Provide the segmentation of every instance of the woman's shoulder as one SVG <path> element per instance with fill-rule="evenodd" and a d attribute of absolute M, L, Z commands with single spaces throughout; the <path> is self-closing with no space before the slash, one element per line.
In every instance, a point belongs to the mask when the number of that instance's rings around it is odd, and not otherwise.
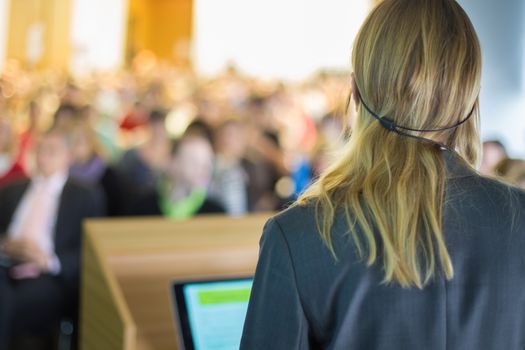
<path fill-rule="evenodd" d="M 446 211 L 451 216 L 449 220 L 455 221 L 456 227 L 460 221 L 475 227 L 478 235 L 486 232 L 489 241 L 495 231 L 500 233 L 499 237 L 502 237 L 504 232 L 525 232 L 525 192 L 521 189 L 503 182 L 497 179 L 483 176 L 472 176 L 472 177 L 455 180 L 447 185 L 445 205 Z M 525 235 L 520 234 L 515 237 L 520 237 L 525 245 Z"/>
<path fill-rule="evenodd" d="M 285 210 L 275 215 L 269 219 L 265 227 L 265 233 L 266 239 L 283 239 L 289 247 L 291 253 L 298 255 L 310 254 L 315 250 L 315 254 L 324 254 L 331 256 L 330 252 L 323 241 L 319 232 L 318 214 L 316 210 L 315 204 L 295 204 Z M 344 233 L 348 231 L 343 222 L 344 217 L 336 214 L 332 231 L 332 236 L 335 242 L 343 239 Z"/>
<path fill-rule="evenodd" d="M 275 222 L 279 226 L 281 230 L 286 231 L 292 230 L 295 228 L 310 228 L 315 229 L 315 224 L 312 228 L 312 223 L 316 224 L 316 215 L 315 204 L 311 203 L 304 204 L 300 204 L 294 203 L 289 207 L 270 218 L 269 222 Z"/>
<path fill-rule="evenodd" d="M 503 207 L 510 204 L 515 209 L 523 209 L 525 212 L 525 192 L 524 190 L 496 178 L 478 175 L 477 175 L 464 178 L 451 182 L 449 180 L 447 192 L 451 195 L 461 195 L 465 200 L 467 196 L 480 203 L 494 204 L 498 207 Z"/>

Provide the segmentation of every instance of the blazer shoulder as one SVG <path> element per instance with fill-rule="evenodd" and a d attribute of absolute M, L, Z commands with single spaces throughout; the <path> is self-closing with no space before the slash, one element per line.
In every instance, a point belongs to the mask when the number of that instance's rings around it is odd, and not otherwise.
<path fill-rule="evenodd" d="M 316 220 L 315 219 L 315 209 L 313 204 L 306 204 L 304 205 L 294 204 L 289 207 L 273 216 L 271 219 L 278 223 L 281 226 L 285 227 L 289 225 L 308 222 L 309 224 L 312 219 Z"/>
<path fill-rule="evenodd" d="M 318 239 L 317 222 L 315 207 L 312 205 L 299 205 L 295 204 L 270 218 L 267 225 L 269 227 L 275 226 L 280 230 L 287 241 L 291 243 L 295 241 L 299 241 L 304 240 L 305 242 L 309 239 Z"/>
<path fill-rule="evenodd" d="M 463 193 L 463 189 L 469 189 L 472 196 L 477 197 L 478 200 L 482 200 L 491 203 L 500 208 L 504 208 L 510 206 L 516 209 L 520 209 L 525 210 L 525 191 L 515 186 L 506 183 L 501 180 L 494 178 L 482 176 L 475 176 L 466 178 L 462 181 L 468 181 L 459 184 L 453 191 Z"/>
<path fill-rule="evenodd" d="M 445 206 L 450 216 L 449 219 L 455 222 L 467 222 L 472 225 L 489 233 L 494 231 L 501 232 L 520 232 L 525 231 L 525 192 L 519 188 L 515 187 L 493 178 L 478 176 L 467 178 L 448 184 Z"/>

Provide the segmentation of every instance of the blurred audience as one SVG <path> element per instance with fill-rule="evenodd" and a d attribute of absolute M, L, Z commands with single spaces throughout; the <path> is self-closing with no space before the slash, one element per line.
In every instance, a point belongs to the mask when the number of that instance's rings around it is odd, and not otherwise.
<path fill-rule="evenodd" d="M 61 104 L 57 110 L 54 115 L 53 122 L 53 127 L 57 128 L 66 129 L 70 128 L 73 124 L 81 118 L 80 110 L 73 105 L 67 104 Z"/>
<path fill-rule="evenodd" d="M 167 132 L 165 125 L 166 114 L 162 111 L 158 110 L 154 110 L 150 113 L 145 125 L 146 141 L 137 147 L 134 147 L 125 152 L 118 166 L 120 172 L 124 175 L 130 191 L 141 191 L 145 189 L 151 189 L 155 188 L 159 174 L 161 174 L 168 162 L 170 150 L 170 138 Z"/>
<path fill-rule="evenodd" d="M 7 119 L 0 119 L 0 188 L 16 180 L 21 179 L 26 177 L 25 170 L 21 163 L 20 159 L 17 159 L 16 154 L 16 146 L 13 129 L 11 125 Z"/>
<path fill-rule="evenodd" d="M 133 204 L 129 214 L 134 215 L 162 215 L 169 218 L 178 219 L 186 219 L 198 214 L 224 213 L 224 208 L 208 196 L 208 190 L 212 177 L 214 157 L 212 146 L 206 138 L 198 135 L 191 134 L 183 136 L 180 140 L 175 141 L 172 147 L 172 153 L 167 167 L 162 178 L 156 188 L 145 192 Z"/>
<path fill-rule="evenodd" d="M 242 161 L 245 155 L 248 142 L 245 127 L 239 120 L 231 119 L 226 121 L 216 130 L 215 139 L 216 157 L 213 178 L 210 191 L 212 196 L 224 205 L 227 213 L 231 215 L 241 215 L 248 212 L 247 188 L 248 184 L 248 176 L 242 165 Z"/>
<path fill-rule="evenodd" d="M 34 165 L 33 162 L 35 140 L 37 139 L 40 133 L 40 128 L 42 116 L 41 115 L 41 110 L 39 106 L 35 101 L 30 101 L 28 108 L 27 125 L 24 131 L 18 137 L 19 142 L 17 158 L 16 162 L 24 169 L 29 170 L 33 170 Z"/>
<path fill-rule="evenodd" d="M 482 162 L 480 168 L 481 174 L 488 175 L 494 175 L 494 167 L 502 160 L 508 157 L 507 152 L 504 146 L 500 141 L 496 140 L 489 140 L 484 142 L 483 143 L 483 155 Z"/>
<path fill-rule="evenodd" d="M 192 72 L 159 63 L 143 65 L 138 61 L 128 70 L 74 78 L 55 72 L 26 71 L 16 64 L 8 64 L 0 82 L 0 109 L 13 120 L 11 127 L 20 142 L 15 146 L 18 163 L 30 176 L 34 171 L 31 161 L 34 141 L 44 128 L 51 126 L 69 131 L 73 139 L 74 160 L 71 169 L 71 176 L 86 183 L 98 185 L 104 189 L 110 215 L 124 215 L 129 208 L 123 208 L 122 203 L 129 203 L 140 194 L 157 190 L 162 176 L 173 161 L 170 150 L 172 140 L 191 135 L 206 138 L 216 153 L 213 163 L 212 176 L 206 195 L 221 205 L 229 215 L 240 215 L 256 211 L 274 211 L 282 208 L 312 180 L 326 147 L 313 148 L 323 136 L 315 128 L 326 129 L 328 133 L 337 134 L 341 125 L 334 116 L 333 123 L 321 123 L 322 116 L 337 110 L 345 101 L 343 92 L 347 89 L 347 76 L 338 72 L 321 74 L 307 82 L 288 84 L 275 80 L 260 80 L 241 74 L 232 66 L 223 74 L 210 78 L 199 77 Z"/>
<path fill-rule="evenodd" d="M 146 109 L 140 101 L 136 101 L 133 106 L 124 116 L 121 121 L 119 126 L 121 129 L 130 131 L 143 126 L 147 125 L 148 121 L 148 115 Z"/>
<path fill-rule="evenodd" d="M 25 342 L 32 336 L 57 335 L 59 322 L 66 316 L 75 319 L 78 306 L 78 296 L 82 223 L 85 218 L 101 216 L 104 205 L 102 197 L 97 189 L 78 184 L 68 177 L 68 173 L 72 158 L 69 137 L 63 130 L 53 129 L 41 137 L 36 148 L 36 172 L 29 180 L 12 183 L 0 190 L 0 237 L 1 241 L 0 294 L 0 349 L 26 348 Z"/>
<path fill-rule="evenodd" d="M 87 121 L 77 121 L 68 129 L 71 139 L 72 154 L 73 160 L 69 172 L 71 178 L 92 186 L 98 186 L 104 193 L 107 205 L 107 216 L 117 216 L 122 213 L 122 202 L 123 198 L 122 187 L 122 181 L 115 170 L 109 165 L 99 140 L 95 131 Z"/>
<path fill-rule="evenodd" d="M 494 175 L 498 176 L 507 182 L 515 186 L 525 189 L 525 160 L 517 159 L 505 158 L 496 164 L 493 170 Z"/>
<path fill-rule="evenodd" d="M 246 133 L 250 141 L 244 158 L 242 164 L 248 176 L 248 209 L 251 211 L 271 211 L 282 207 L 281 199 L 276 190 L 277 183 L 282 176 L 286 176 L 290 170 L 286 167 L 284 150 L 281 143 L 279 128 L 281 126 L 273 112 L 272 100 L 268 97 L 256 96 L 252 96 L 247 102 L 248 127 Z"/>

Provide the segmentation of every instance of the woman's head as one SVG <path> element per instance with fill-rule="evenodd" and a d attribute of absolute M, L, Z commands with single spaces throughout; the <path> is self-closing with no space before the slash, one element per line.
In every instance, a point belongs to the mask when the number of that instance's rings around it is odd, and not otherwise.
<path fill-rule="evenodd" d="M 358 250 L 370 266 L 381 257 L 386 282 L 397 282 L 404 286 L 416 285 L 420 287 L 431 279 L 439 264 L 447 278 L 452 278 L 453 270 L 442 232 L 442 213 L 446 173 L 442 151 L 433 143 L 416 139 L 410 136 L 422 137 L 436 141 L 458 151 L 471 165 L 477 164 L 479 156 L 478 115 L 478 98 L 480 86 L 481 59 L 480 46 L 472 25 L 464 11 L 454 0 L 383 0 L 370 14 L 361 28 L 355 41 L 352 58 L 353 70 L 353 95 L 359 110 L 352 128 L 352 135 L 340 158 L 323 173 L 320 178 L 299 200 L 299 204 L 314 201 L 318 210 L 320 234 L 332 252 L 331 229 L 336 209 L 343 208 Z M 388 130 L 364 108 L 364 103 L 377 115 L 388 118 L 398 125 L 418 130 L 446 128 L 458 124 L 470 115 L 467 121 L 455 128 L 439 132 L 404 131 L 407 136 Z"/>
<path fill-rule="evenodd" d="M 361 28 L 354 43 L 352 59 L 355 95 L 358 103 L 364 101 L 376 114 L 390 118 L 400 125 L 416 129 L 436 129 L 454 125 L 473 113 L 472 117 L 458 128 L 438 133 L 415 134 L 440 141 L 461 154 L 472 164 L 476 164 L 479 157 L 478 116 L 478 98 L 480 87 L 481 61 L 480 45 L 473 27 L 466 14 L 455 0 L 385 0 L 373 10 Z M 388 134 L 370 115 L 365 109 L 361 107 L 353 133 L 366 133 L 369 142 L 397 141 L 398 135 Z"/>

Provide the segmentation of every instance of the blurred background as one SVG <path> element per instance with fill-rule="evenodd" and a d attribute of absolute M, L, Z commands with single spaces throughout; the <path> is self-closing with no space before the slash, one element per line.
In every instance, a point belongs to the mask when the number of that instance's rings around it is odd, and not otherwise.
<path fill-rule="evenodd" d="M 377 0 L 329 0 L 322 2 L 310 0 L 264 1 L 221 0 L 0 0 L 0 116 L 15 138 L 9 150 L 27 175 L 32 171 L 30 162 L 31 142 L 35 135 L 57 122 L 57 117 L 66 123 L 87 122 L 96 134 L 89 147 L 109 165 L 124 171 L 128 152 L 146 146 L 156 129 L 147 123 L 153 110 L 161 114 L 159 123 L 166 125 L 164 139 L 171 140 L 184 134 L 191 123 L 197 121 L 204 130 L 215 154 L 228 153 L 230 146 L 245 150 L 236 155 L 245 174 L 242 181 L 248 187 L 247 204 L 243 210 L 276 209 L 279 201 L 293 198 L 324 165 L 328 153 L 338 146 L 336 140 L 346 121 L 341 109 L 347 94 L 352 40 L 360 24 Z M 487 0 L 462 0 L 462 4 L 472 18 L 482 42 L 484 58 L 482 97 L 482 135 L 485 140 L 501 142 L 509 156 L 516 158 L 525 156 L 525 55 L 524 0 L 507 0 L 503 6 Z M 168 159 L 149 159 L 145 152 L 138 152 L 138 159 L 156 176 L 167 167 Z M 265 163 L 273 178 L 264 185 L 253 175 L 259 172 L 248 167 Z M 261 192 L 278 192 L 271 203 L 259 204 Z M 219 132 L 246 135 L 231 140 Z M 67 109 L 62 118 L 57 116 L 61 106 Z M 212 183 L 221 174 L 214 173 Z"/>

